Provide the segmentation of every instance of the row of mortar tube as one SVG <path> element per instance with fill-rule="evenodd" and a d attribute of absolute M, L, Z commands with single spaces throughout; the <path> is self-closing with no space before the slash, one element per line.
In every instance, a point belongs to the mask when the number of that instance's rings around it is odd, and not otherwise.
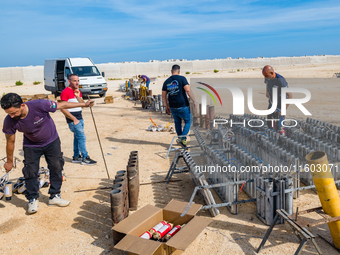
<path fill-rule="evenodd" d="M 310 153 L 306 155 L 306 159 L 309 166 L 310 172 L 312 173 L 312 177 L 324 212 L 332 218 L 340 216 L 340 200 L 339 196 L 329 165 L 326 153 L 322 151 L 316 151 Z M 340 220 L 332 222 L 329 222 L 328 225 L 334 244 L 340 250 Z"/>

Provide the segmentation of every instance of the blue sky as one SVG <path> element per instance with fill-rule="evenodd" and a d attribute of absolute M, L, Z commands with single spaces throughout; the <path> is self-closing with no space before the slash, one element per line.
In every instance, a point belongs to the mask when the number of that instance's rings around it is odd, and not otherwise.
<path fill-rule="evenodd" d="M 135 1 L 127 0 L 60 0 L 56 1 L 30 0 L 0 1 L 0 47 L 0 67 L 14 66 L 43 65 L 46 58 L 73 57 L 89 57 L 96 63 L 176 59 L 211 59 L 218 58 L 296 56 L 326 54 L 340 54 L 340 1 L 270 1 L 234 0 L 228 1 L 206 0 Z"/>

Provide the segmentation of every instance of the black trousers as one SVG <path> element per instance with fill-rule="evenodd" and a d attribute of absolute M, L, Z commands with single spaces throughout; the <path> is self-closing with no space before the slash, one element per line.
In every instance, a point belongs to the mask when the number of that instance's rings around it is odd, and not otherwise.
<path fill-rule="evenodd" d="M 279 116 L 278 112 L 275 112 L 269 115 L 267 115 L 267 124 L 268 128 L 275 129 L 273 130 L 279 131 L 281 125 L 280 121 L 281 122 L 286 118 L 283 116 Z M 276 119 L 275 120 L 275 121 L 272 120 Z"/>
<path fill-rule="evenodd" d="M 57 139 L 43 147 L 23 147 L 24 153 L 24 166 L 22 170 L 23 174 L 25 178 L 26 189 L 27 189 L 26 197 L 28 200 L 33 199 L 37 199 L 39 196 L 39 187 L 38 176 L 40 159 L 42 155 L 44 155 L 50 172 L 50 186 L 49 190 L 50 198 L 53 198 L 55 195 L 60 194 L 60 191 L 62 183 L 62 172 L 64 164 L 64 160 L 62 155 L 59 136 Z"/>
<path fill-rule="evenodd" d="M 269 115 L 267 115 L 267 122 L 268 128 L 273 129 L 277 131 L 278 131 L 279 125 L 279 115 L 275 110 L 275 112 Z M 272 120 L 276 119 L 275 120 L 275 121 Z"/>

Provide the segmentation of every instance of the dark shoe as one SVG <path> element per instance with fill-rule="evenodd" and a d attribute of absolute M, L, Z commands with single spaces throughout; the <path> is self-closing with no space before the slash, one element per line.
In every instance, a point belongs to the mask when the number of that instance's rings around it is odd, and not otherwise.
<path fill-rule="evenodd" d="M 89 158 L 91 157 L 87 156 L 86 158 L 82 159 L 82 160 L 81 164 L 86 165 L 93 165 L 97 164 L 97 161 L 95 161 Z"/>
<path fill-rule="evenodd" d="M 72 163 L 81 163 L 82 161 L 82 157 L 81 156 L 75 157 L 73 155 Z"/>

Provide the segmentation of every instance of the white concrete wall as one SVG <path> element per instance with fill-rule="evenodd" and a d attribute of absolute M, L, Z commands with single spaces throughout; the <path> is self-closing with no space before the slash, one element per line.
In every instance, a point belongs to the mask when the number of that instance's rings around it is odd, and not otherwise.
<path fill-rule="evenodd" d="M 138 63 L 115 63 L 97 64 L 98 69 L 102 72 L 105 72 L 106 77 L 115 78 L 115 77 L 126 78 L 140 74 L 145 74 L 149 76 L 168 75 L 173 64 L 180 64 L 182 73 L 189 72 L 201 72 L 217 70 L 225 70 L 247 68 L 260 68 L 267 64 L 277 66 L 302 65 L 316 63 L 340 63 L 340 55 L 327 55 L 325 56 L 314 56 L 292 57 L 261 58 L 245 59 L 227 59 L 205 60 L 183 61 L 144 62 Z M 43 66 L 30 66 L 26 67 L 16 67 L 0 68 L 0 82 L 14 82 L 20 80 L 23 82 L 39 81 L 43 82 Z"/>
<path fill-rule="evenodd" d="M 44 68 L 43 66 L 29 66 L 25 67 L 14 67 L 0 68 L 0 82 L 14 82 L 19 80 L 23 82 L 32 81 L 38 81 L 42 82 L 44 78 L 43 76 Z"/>

